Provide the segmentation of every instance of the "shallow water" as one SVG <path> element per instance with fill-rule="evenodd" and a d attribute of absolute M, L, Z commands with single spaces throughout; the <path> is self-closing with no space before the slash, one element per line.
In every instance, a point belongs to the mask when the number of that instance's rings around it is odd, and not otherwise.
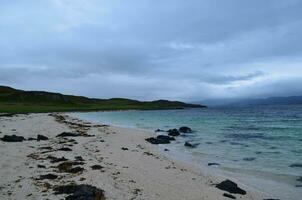
<path fill-rule="evenodd" d="M 131 127 L 148 130 L 176 128 L 183 126 L 190 126 L 195 132 L 187 135 L 185 137 L 181 136 L 172 144 L 166 145 L 185 155 L 189 155 L 197 160 L 209 162 L 219 163 L 226 169 L 239 169 L 245 171 L 254 171 L 258 173 L 263 173 L 267 172 L 270 176 L 275 175 L 292 179 L 290 183 L 294 187 L 302 182 L 295 181 L 296 177 L 302 176 L 302 167 L 291 167 L 292 164 L 302 164 L 302 105 L 292 106 L 268 106 L 246 107 L 224 107 L 201 109 L 167 110 L 155 111 L 128 111 L 106 112 L 72 113 L 73 115 L 83 119 L 127 127 Z M 184 146 L 184 141 L 189 141 L 195 143 L 199 143 L 198 148 L 190 149 Z"/>

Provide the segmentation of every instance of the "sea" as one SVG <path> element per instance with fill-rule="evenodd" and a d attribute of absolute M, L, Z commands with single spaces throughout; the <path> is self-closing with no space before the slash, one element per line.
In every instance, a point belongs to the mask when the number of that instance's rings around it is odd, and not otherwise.
<path fill-rule="evenodd" d="M 86 120 L 124 127 L 147 130 L 153 132 L 157 129 L 166 130 L 183 126 L 189 126 L 194 132 L 179 136 L 171 144 L 159 145 L 170 150 L 172 156 L 202 166 L 206 166 L 210 163 L 217 163 L 218 165 L 207 166 L 210 168 L 218 168 L 231 174 L 234 173 L 246 174 L 244 181 L 248 184 L 252 184 L 256 189 L 263 190 L 268 193 L 273 192 L 277 199 L 280 195 L 283 199 L 302 199 L 302 105 L 257 105 L 259 106 L 227 107 L 217 107 L 186 109 L 170 110 L 136 111 L 89 112 L 73 113 L 70 115 Z M 189 148 L 184 145 L 185 141 L 197 145 L 196 148 Z M 155 134 L 168 134 L 164 132 L 158 132 Z"/>

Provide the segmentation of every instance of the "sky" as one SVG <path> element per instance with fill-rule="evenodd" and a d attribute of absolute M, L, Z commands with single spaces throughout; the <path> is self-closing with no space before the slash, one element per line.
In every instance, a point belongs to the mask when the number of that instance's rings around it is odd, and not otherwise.
<path fill-rule="evenodd" d="M 190 101 L 227 98 L 260 98 L 264 97 L 302 95 L 302 0 L 170 0 L 33 0 L 0 0 L 0 84 L 28 90 L 44 90 L 100 98 L 123 97 L 144 100 L 164 99 Z"/>

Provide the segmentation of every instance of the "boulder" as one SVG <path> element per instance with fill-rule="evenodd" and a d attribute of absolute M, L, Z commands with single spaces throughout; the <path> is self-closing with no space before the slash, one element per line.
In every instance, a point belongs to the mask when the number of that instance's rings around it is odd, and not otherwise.
<path fill-rule="evenodd" d="M 9 136 L 11 135 L 4 135 L 4 137 L 0 139 L 5 142 L 22 142 L 26 139 L 22 136 L 18 136 L 14 135 Z"/>
<path fill-rule="evenodd" d="M 226 191 L 230 193 L 237 194 L 245 195 L 246 193 L 247 192 L 240 188 L 239 188 L 237 184 L 229 180 L 226 180 L 216 185 L 216 189 L 217 187 L 218 189 Z"/>
<path fill-rule="evenodd" d="M 145 139 L 146 141 L 152 144 L 169 144 L 170 142 L 170 140 L 168 139 L 160 139 L 152 137 L 150 138 Z"/>
<path fill-rule="evenodd" d="M 48 140 L 49 138 L 43 135 L 38 134 L 37 137 L 37 139 L 38 141 L 43 140 Z"/>
<path fill-rule="evenodd" d="M 192 131 L 192 129 L 188 127 L 184 126 L 183 126 L 179 128 L 179 132 L 184 133 L 191 133 Z"/>
<path fill-rule="evenodd" d="M 167 131 L 169 136 L 179 136 L 180 134 L 180 132 L 176 129 L 170 129 Z"/>
<path fill-rule="evenodd" d="M 55 194 L 66 194 L 70 195 L 65 198 L 67 200 L 105 200 L 105 198 L 104 191 L 100 189 L 90 185 L 83 185 L 85 184 L 79 185 L 75 185 L 71 184 L 73 185 L 68 185 L 58 186 L 54 188 Z"/>

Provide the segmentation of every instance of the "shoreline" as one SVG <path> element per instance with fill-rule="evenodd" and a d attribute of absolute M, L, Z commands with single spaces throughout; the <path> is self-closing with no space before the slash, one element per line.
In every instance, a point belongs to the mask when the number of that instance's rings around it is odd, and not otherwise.
<path fill-rule="evenodd" d="M 209 160 L 207 161 L 203 159 L 194 160 L 194 156 L 181 152 L 170 144 L 161 144 L 159 145 L 154 145 L 160 152 L 158 153 L 165 155 L 169 159 L 176 162 L 181 163 L 188 168 L 194 168 L 194 171 L 201 171 L 204 173 L 206 172 L 213 175 L 213 173 L 217 177 L 233 180 L 254 190 L 261 193 L 264 193 L 268 196 L 275 197 L 272 199 L 290 199 L 294 200 L 298 199 L 300 195 L 295 193 L 300 189 L 292 186 L 296 184 L 296 175 L 281 174 L 277 174 L 270 172 L 266 171 L 261 171 L 244 169 L 240 168 L 224 167 L 223 165 L 215 166 L 208 166 Z M 145 133 L 145 138 L 154 136 L 158 135 L 150 129 L 146 129 L 140 128 L 133 126 L 123 126 L 116 124 L 108 123 L 113 127 L 121 129 L 126 129 L 138 132 Z M 84 119 L 76 115 L 76 113 L 71 113 L 71 117 L 79 118 Z M 96 123 L 105 123 L 95 120 L 87 119 Z M 168 147 L 169 151 L 165 151 Z M 187 156 L 191 156 L 190 158 L 186 158 Z"/>
<path fill-rule="evenodd" d="M 136 130 L 108 125 L 102 125 L 69 117 L 61 114 L 38 114 L 20 115 L 9 117 L 0 117 L 1 136 L 14 134 L 26 137 L 34 137 L 38 134 L 46 135 L 49 139 L 45 141 L 25 141 L 21 143 L 5 143 L 1 141 L 1 181 L 0 197 L 15 199 L 38 199 L 42 198 L 55 199 L 64 197 L 54 195 L 53 190 L 56 184 L 61 184 L 71 183 L 92 185 L 104 190 L 106 199 L 229 199 L 223 196 L 227 192 L 216 188 L 214 184 L 217 184 L 229 177 L 221 177 L 210 170 L 201 170 L 166 155 L 156 146 L 145 142 L 145 138 L 151 133 Z M 44 156 L 63 156 L 72 161 L 76 155 L 84 158 L 83 171 L 75 174 L 65 173 L 59 173 L 54 169 L 56 165 L 50 164 Z M 239 199 L 261 199 L 272 198 L 272 195 L 266 194 L 235 180 L 239 187 L 247 191 L 247 195 L 231 194 Z M 92 137 L 72 137 L 73 142 L 59 143 L 63 140 L 58 140 L 56 135 L 66 131 L 72 132 L 76 131 L 87 134 Z M 43 181 L 36 178 L 46 173 L 52 173 L 58 175 L 61 179 Z M 102 165 L 102 170 L 91 170 L 92 165 Z M 57 151 L 58 147 L 69 147 L 72 151 Z M 55 116 L 63 116 L 64 120 L 60 121 L 55 121 Z M 47 147 L 57 150 L 41 151 L 41 149 Z M 42 169 L 37 167 L 38 163 L 47 167 Z M 45 188 L 46 182 L 48 186 Z"/>

